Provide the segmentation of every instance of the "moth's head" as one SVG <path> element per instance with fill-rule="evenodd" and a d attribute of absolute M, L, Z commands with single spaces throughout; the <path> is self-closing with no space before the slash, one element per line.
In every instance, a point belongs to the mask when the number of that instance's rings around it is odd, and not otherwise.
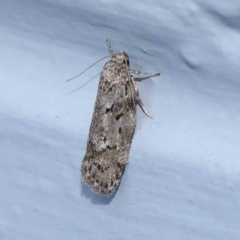
<path fill-rule="evenodd" d="M 125 52 L 121 51 L 122 52 L 117 52 L 112 54 L 112 60 L 114 60 L 118 62 L 127 66 L 129 66 L 129 57 Z"/>

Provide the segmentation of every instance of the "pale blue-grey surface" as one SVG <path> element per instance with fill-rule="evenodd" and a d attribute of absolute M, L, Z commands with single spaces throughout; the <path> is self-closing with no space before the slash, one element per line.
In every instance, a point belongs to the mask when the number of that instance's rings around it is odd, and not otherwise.
<path fill-rule="evenodd" d="M 115 240 L 129 239 L 150 240 L 154 239 L 169 240 L 211 240 L 240 239 L 240 147 L 240 64 L 240 2 L 236 0 L 226 2 L 214 0 L 164 1 L 151 0 L 145 1 L 81 0 L 9 0 L 1 2 L 0 13 L 0 188 L 0 239 L 7 240 Z M 95 66 L 79 78 L 68 83 L 64 82 L 108 54 L 105 38 L 109 38 L 115 51 L 124 50 L 130 55 L 132 68 L 147 72 L 162 72 L 160 77 L 138 81 L 139 90 L 143 101 L 154 119 L 149 119 L 138 109 L 137 127 L 130 153 L 129 162 L 118 191 L 113 197 L 108 198 L 94 194 L 87 188 L 80 185 L 80 165 L 85 152 L 87 138 L 98 84 L 98 80 L 104 61 Z"/>

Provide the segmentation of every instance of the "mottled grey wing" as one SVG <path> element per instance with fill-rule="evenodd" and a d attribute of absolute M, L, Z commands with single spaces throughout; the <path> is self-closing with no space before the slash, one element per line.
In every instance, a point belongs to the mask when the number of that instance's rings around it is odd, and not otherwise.
<path fill-rule="evenodd" d="M 133 100 L 133 94 L 130 83 L 130 76 L 126 67 L 112 60 L 104 65 L 104 67 L 101 75 L 91 126 L 88 141 L 86 154 L 83 160 L 81 171 L 82 171 L 82 182 L 87 184 L 96 192 L 107 195 L 113 194 L 119 184 L 126 165 L 128 161 L 128 156 L 134 132 L 136 121 L 136 106 Z"/>

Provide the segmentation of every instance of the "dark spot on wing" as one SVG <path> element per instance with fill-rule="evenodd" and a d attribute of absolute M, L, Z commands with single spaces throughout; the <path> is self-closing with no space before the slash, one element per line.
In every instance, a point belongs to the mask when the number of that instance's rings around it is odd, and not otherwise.
<path fill-rule="evenodd" d="M 120 126 L 118 130 L 119 132 L 120 135 L 122 132 L 122 128 Z"/>
<path fill-rule="evenodd" d="M 112 146 L 107 145 L 107 149 L 112 150 L 116 150 L 117 149 L 117 145 L 115 144 Z"/>
<path fill-rule="evenodd" d="M 118 168 L 122 168 L 122 163 L 121 165 L 118 161 L 117 164 Z"/>
<path fill-rule="evenodd" d="M 106 113 L 107 113 L 113 110 L 114 106 L 114 102 L 110 108 L 106 108 Z"/>
<path fill-rule="evenodd" d="M 125 94 L 127 97 L 128 93 L 128 88 L 126 83 L 125 85 Z"/>
<path fill-rule="evenodd" d="M 123 113 L 121 113 L 117 115 L 116 114 L 115 119 L 118 121 L 123 115 Z"/>

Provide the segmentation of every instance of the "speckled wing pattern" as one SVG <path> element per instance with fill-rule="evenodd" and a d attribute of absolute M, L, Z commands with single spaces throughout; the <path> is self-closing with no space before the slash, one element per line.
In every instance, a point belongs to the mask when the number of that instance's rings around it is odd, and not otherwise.
<path fill-rule="evenodd" d="M 95 192 L 106 195 L 110 195 L 115 191 L 119 184 L 127 163 L 128 161 L 128 156 L 135 128 L 136 120 L 136 105 L 134 101 L 134 89 L 131 85 L 131 77 L 126 66 L 114 60 L 111 60 L 106 63 L 101 74 L 95 106 L 87 145 L 87 151 L 83 161 L 81 169 L 82 175 L 82 183 L 88 184 L 92 189 Z"/>

